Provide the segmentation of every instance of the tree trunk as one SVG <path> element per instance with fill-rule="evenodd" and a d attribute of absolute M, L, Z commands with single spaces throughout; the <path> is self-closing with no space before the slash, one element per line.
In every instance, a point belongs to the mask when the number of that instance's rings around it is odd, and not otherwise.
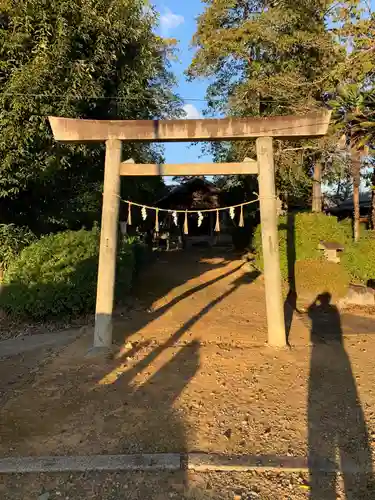
<path fill-rule="evenodd" d="M 354 218 L 353 227 L 354 241 L 358 241 L 360 238 L 360 203 L 359 199 L 360 183 L 360 168 L 361 164 L 360 153 L 352 146 L 351 156 L 352 162 L 353 191 Z"/>
<path fill-rule="evenodd" d="M 312 207 L 312 211 L 316 213 L 322 212 L 322 189 L 321 185 L 322 171 L 322 165 L 320 161 L 317 161 L 314 166 L 313 181 L 313 186 Z"/>
<path fill-rule="evenodd" d="M 374 230 L 375 230 L 375 167 L 373 170 L 371 186 L 372 190 L 371 206 L 370 221 L 371 229 Z"/>

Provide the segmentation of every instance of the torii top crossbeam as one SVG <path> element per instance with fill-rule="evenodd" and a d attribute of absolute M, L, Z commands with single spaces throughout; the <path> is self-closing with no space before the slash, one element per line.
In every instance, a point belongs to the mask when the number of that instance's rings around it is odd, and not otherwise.
<path fill-rule="evenodd" d="M 248 138 L 270 137 L 279 138 L 316 137 L 326 135 L 330 119 L 331 112 L 322 111 L 301 116 L 296 115 L 247 118 L 201 119 L 165 120 L 93 120 L 51 117 L 49 119 L 55 139 L 62 142 L 101 142 L 111 139 L 116 139 L 129 141 L 162 142 L 186 142 L 228 140 L 242 140 Z"/>

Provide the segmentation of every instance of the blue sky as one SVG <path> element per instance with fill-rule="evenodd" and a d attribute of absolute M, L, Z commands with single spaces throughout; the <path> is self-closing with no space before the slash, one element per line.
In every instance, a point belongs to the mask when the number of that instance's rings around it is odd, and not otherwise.
<path fill-rule="evenodd" d="M 185 103 L 185 109 L 188 118 L 199 118 L 205 107 L 204 97 L 207 85 L 207 81 L 199 81 L 187 82 L 184 72 L 188 67 L 192 59 L 194 52 L 190 47 L 191 40 L 196 30 L 196 18 L 202 12 L 204 5 L 200 0 L 153 0 L 153 4 L 160 15 L 160 25 L 158 29 L 158 33 L 166 37 L 176 38 L 178 41 L 178 47 L 179 51 L 178 56 L 179 62 L 173 62 L 172 69 L 178 79 L 178 86 L 177 90 L 180 96 L 187 99 Z M 166 163 L 179 163 L 211 161 L 211 157 L 207 156 L 202 156 L 201 148 L 199 145 L 195 146 L 185 143 L 169 143 L 165 145 Z"/>

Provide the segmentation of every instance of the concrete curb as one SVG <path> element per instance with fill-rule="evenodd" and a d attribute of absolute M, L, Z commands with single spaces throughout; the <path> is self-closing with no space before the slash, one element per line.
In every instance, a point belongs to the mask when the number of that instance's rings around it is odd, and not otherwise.
<path fill-rule="evenodd" d="M 266 472 L 307 473 L 311 470 L 323 473 L 341 472 L 355 474 L 371 472 L 371 467 L 362 467 L 347 461 L 342 469 L 336 464 L 323 459 L 310 464 L 308 458 L 303 457 L 259 456 L 250 455 L 238 456 L 198 453 L 183 454 L 177 453 L 161 453 L 159 454 L 113 455 L 37 457 L 14 457 L 0 459 L 0 474 L 40 473 L 61 472 L 114 471 L 147 471 L 151 472 L 164 471 L 175 471 L 187 469 L 198 472 L 207 472 L 211 471 L 224 472 L 244 472 L 251 471 Z"/>
<path fill-rule="evenodd" d="M 80 336 L 85 334 L 85 330 L 82 328 L 78 328 L 74 329 L 66 330 L 57 332 L 29 335 L 20 337 L 6 340 L 0 342 L 0 359 L 14 356 L 39 349 L 46 349 L 63 347 L 75 341 Z"/>
<path fill-rule="evenodd" d="M 8 458 L 0 459 L 0 473 L 6 474 L 10 473 L 75 472 L 98 471 L 153 471 L 164 470 L 173 471 L 181 469 L 181 458 L 180 454 L 167 454 L 112 455 L 75 456 L 37 457 L 30 457 Z"/>
<path fill-rule="evenodd" d="M 196 471 L 221 471 L 236 472 L 257 471 L 264 472 L 268 471 L 279 472 L 309 472 L 310 469 L 317 471 L 326 473 L 338 471 L 339 469 L 336 464 L 332 463 L 327 460 L 322 460 L 309 465 L 308 459 L 304 457 L 295 457 L 263 455 L 261 456 L 252 455 L 234 456 L 226 455 L 193 453 L 188 455 L 187 460 L 187 468 Z"/>

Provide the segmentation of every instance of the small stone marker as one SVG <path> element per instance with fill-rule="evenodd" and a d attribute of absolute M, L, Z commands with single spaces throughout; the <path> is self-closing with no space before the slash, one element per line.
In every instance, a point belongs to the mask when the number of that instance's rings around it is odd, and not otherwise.
<path fill-rule="evenodd" d="M 344 248 L 340 243 L 334 242 L 325 241 L 321 241 L 318 247 L 319 249 L 324 251 L 324 254 L 326 258 L 329 262 L 339 263 L 340 262 L 340 258 L 337 254 L 345 249 Z"/>

